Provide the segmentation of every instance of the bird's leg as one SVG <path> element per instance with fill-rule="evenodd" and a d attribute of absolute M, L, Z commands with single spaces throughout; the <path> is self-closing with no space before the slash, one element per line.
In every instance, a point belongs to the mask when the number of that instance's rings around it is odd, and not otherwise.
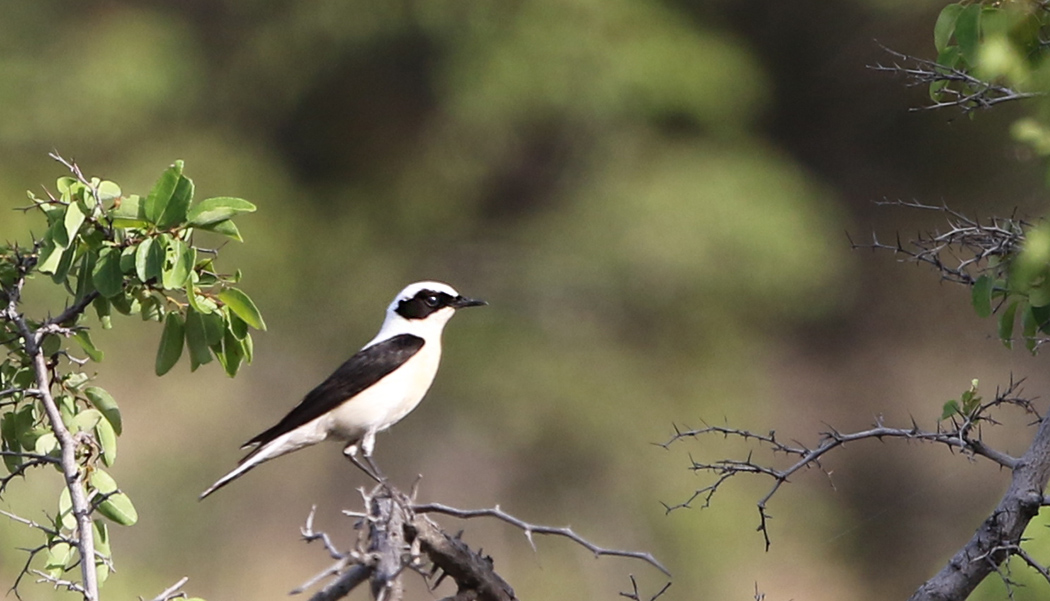
<path fill-rule="evenodd" d="M 386 477 L 380 470 L 370 454 L 367 454 L 363 457 L 377 478 L 377 481 L 385 485 L 387 481 Z"/>
<path fill-rule="evenodd" d="M 368 476 L 380 484 L 385 484 L 386 480 L 374 462 L 369 454 L 364 454 L 367 465 L 360 460 L 357 455 L 359 450 L 359 446 L 355 443 L 347 446 L 344 450 L 344 455 L 357 467 Z"/>
<path fill-rule="evenodd" d="M 344 455 L 357 467 L 368 476 L 378 483 L 382 483 L 384 481 L 371 468 L 360 461 L 357 456 L 358 448 L 356 444 L 347 446 L 344 450 Z"/>

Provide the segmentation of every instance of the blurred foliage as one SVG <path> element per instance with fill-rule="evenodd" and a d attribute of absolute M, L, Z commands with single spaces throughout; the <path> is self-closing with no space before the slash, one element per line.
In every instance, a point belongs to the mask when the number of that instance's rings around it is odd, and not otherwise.
<path fill-rule="evenodd" d="M 129 432 L 118 480 L 135 498 L 141 517 L 107 592 L 128 596 L 169 586 L 173 570 L 186 570 L 192 589 L 209 598 L 270 598 L 314 572 L 306 550 L 288 544 L 313 501 L 335 512 L 353 491 L 338 453 L 317 451 L 257 473 L 224 499 L 198 507 L 195 493 L 236 456 L 236 444 L 284 412 L 378 328 L 383 303 L 408 281 L 439 278 L 492 303 L 489 315 L 450 329 L 445 363 L 428 401 L 389 435 L 398 439 L 378 460 L 399 479 L 425 472 L 424 493 L 469 507 L 498 503 L 537 522 L 569 522 L 601 544 L 650 548 L 677 576 L 666 598 L 748 598 L 757 578 L 770 597 L 819 599 L 860 590 L 862 552 L 843 554 L 819 545 L 843 527 L 842 501 L 807 489 L 784 499 L 771 557 L 756 557 L 762 540 L 751 540 L 753 490 L 735 490 L 712 512 L 663 516 L 659 503 L 684 493 L 685 460 L 653 449 L 676 421 L 725 416 L 770 426 L 806 411 L 784 405 L 785 393 L 767 361 L 787 344 L 786 355 L 803 356 L 798 328 L 844 330 L 876 313 L 857 296 L 864 282 L 842 236 L 851 214 L 846 198 L 875 196 L 868 183 L 927 181 L 870 155 L 878 145 L 951 164 L 968 150 L 933 152 L 917 141 L 930 130 L 886 121 L 905 105 L 875 96 L 851 78 L 822 79 L 802 70 L 821 23 L 852 41 L 874 37 L 856 29 L 869 21 L 890 29 L 920 22 L 926 46 L 934 16 L 889 0 L 807 5 L 783 20 L 780 5 L 639 0 L 457 3 L 444 1 L 110 2 L 76 4 L 45 0 L 8 9 L 0 24 L 0 207 L 18 206 L 26 181 L 49 181 L 44 152 L 54 148 L 132 189 L 146 189 L 174 154 L 193 165 L 200 198 L 233 193 L 261 206 L 243 234 L 264 243 L 222 250 L 253 277 L 245 284 L 267 316 L 268 333 L 256 341 L 254 367 L 236 382 L 179 380 L 126 380 L 114 387 L 135 400 L 121 406 Z M 522 597 L 608 598 L 625 589 L 627 567 L 544 546 L 536 557 L 517 537 L 470 523 L 466 537 L 481 537 Z M 152 367 L 156 332 L 141 331 L 141 341 L 111 345 L 112 365 Z M 821 73 L 862 73 L 867 59 L 833 47 Z M 786 127 L 780 120 L 836 116 L 824 103 L 850 98 L 834 127 Z M 0 241 L 19 238 L 33 226 L 13 212 L 0 220 Z M 12 493 L 42 500 L 58 493 L 26 485 Z M 0 582 L 8 579 L 17 558 L 0 554 Z M 826 160 L 804 160 L 807 148 L 821 148 Z M 785 96 L 802 88 L 815 91 L 802 102 Z M 776 556 L 778 526 L 790 552 Z M 0 538 L 20 542 L 7 524 L 0 524 Z"/>

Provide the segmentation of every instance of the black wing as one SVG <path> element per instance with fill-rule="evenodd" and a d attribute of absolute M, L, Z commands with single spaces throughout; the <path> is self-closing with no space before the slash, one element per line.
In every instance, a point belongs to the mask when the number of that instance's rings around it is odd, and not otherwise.
<path fill-rule="evenodd" d="M 348 399 L 358 394 L 395 370 L 418 352 L 424 346 L 424 339 L 408 334 L 401 334 L 358 351 L 323 382 L 307 394 L 302 401 L 285 416 L 279 423 L 248 441 L 244 446 L 256 444 L 262 446 L 280 436 L 313 420 L 330 411 Z"/>

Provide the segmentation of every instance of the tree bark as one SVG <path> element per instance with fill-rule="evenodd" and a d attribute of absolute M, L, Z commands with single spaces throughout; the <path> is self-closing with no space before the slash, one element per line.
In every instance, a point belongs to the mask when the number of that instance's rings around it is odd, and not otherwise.
<path fill-rule="evenodd" d="M 1032 443 L 1013 470 L 1011 484 L 995 510 L 982 524 L 967 544 L 959 550 L 939 573 L 925 583 L 910 597 L 910 601 L 961 601 L 967 598 L 980 583 L 1000 566 L 1021 543 L 1022 536 L 1030 520 L 1036 516 L 1043 504 L 1043 493 L 1050 479 L 1050 419 L 1043 417 Z"/>

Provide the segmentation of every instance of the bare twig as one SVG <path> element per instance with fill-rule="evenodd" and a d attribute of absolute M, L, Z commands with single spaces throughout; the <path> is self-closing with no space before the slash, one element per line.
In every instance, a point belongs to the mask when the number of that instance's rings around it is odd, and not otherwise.
<path fill-rule="evenodd" d="M 532 536 L 534 534 L 559 536 L 567 538 L 589 550 L 596 556 L 618 556 L 642 560 L 654 566 L 665 574 L 670 576 L 670 572 L 649 553 L 628 551 L 601 547 L 583 538 L 568 527 L 555 527 L 531 524 L 503 511 L 498 505 L 492 508 L 477 509 L 471 510 L 460 509 L 437 503 L 413 505 L 412 510 L 418 513 L 440 513 L 463 519 L 468 519 L 478 517 L 492 517 L 514 526 L 522 530 L 530 544 L 535 550 L 535 546 Z"/>
<path fill-rule="evenodd" d="M 637 582 L 633 574 L 629 575 L 632 586 L 632 591 L 628 592 L 620 592 L 619 595 L 633 601 L 642 601 Z M 660 590 L 648 599 L 648 601 L 655 601 L 669 589 L 672 583 L 668 581 Z"/>
<path fill-rule="evenodd" d="M 181 589 L 189 579 L 188 577 L 183 577 L 156 596 L 150 601 L 169 601 L 182 595 Z"/>
<path fill-rule="evenodd" d="M 712 435 L 752 442 L 776 455 L 783 455 L 797 459 L 784 469 L 756 462 L 751 449 L 745 459 L 722 459 L 712 463 L 701 462 L 690 458 L 692 471 L 712 473 L 716 478 L 713 484 L 696 490 L 686 501 L 675 505 L 664 504 L 667 511 L 690 507 L 698 498 L 703 498 L 705 507 L 722 484 L 732 477 L 743 474 L 759 474 L 773 479 L 773 485 L 757 503 L 759 514 L 758 530 L 762 532 L 767 551 L 771 543 L 768 528 L 767 504 L 783 485 L 795 474 L 805 468 L 815 467 L 831 478 L 821 464 L 821 459 L 829 452 L 848 443 L 871 439 L 895 438 L 942 444 L 974 457 L 984 457 L 1005 468 L 1013 470 L 1018 468 L 1021 460 L 990 447 L 981 440 L 977 425 L 983 422 L 995 423 L 988 414 L 991 409 L 1004 405 L 1014 405 L 1033 412 L 1031 401 L 1019 395 L 1021 382 L 1011 379 L 1009 387 L 997 392 L 993 400 L 980 405 L 967 417 L 950 420 L 951 429 L 923 430 L 913 421 L 910 428 L 886 427 L 878 417 L 873 428 L 851 433 L 843 433 L 831 428 L 821 434 L 819 443 L 813 449 L 799 443 L 787 444 L 778 439 L 775 432 L 759 434 L 726 426 L 707 426 L 699 429 L 681 430 L 676 426 L 674 435 L 660 446 L 667 447 L 686 438 L 696 439 L 706 435 Z"/>

